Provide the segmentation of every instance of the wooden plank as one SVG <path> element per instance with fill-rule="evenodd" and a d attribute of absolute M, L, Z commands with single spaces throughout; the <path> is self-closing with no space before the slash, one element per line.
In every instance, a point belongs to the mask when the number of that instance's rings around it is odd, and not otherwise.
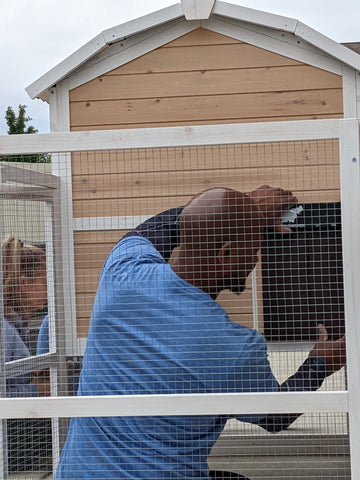
<path fill-rule="evenodd" d="M 305 164 L 312 165 L 339 165 L 339 152 L 338 141 L 334 140 L 318 141 L 277 142 L 257 144 L 201 146 L 197 147 L 182 147 L 126 150 L 81 152 L 72 154 L 72 169 L 74 182 L 80 182 L 83 177 L 86 182 L 88 175 L 98 175 L 101 183 L 101 176 L 108 174 L 121 174 L 133 172 L 180 172 L 192 170 L 208 170 L 224 168 L 230 168 L 251 167 L 260 169 L 273 167 L 275 163 L 279 167 L 286 167 Z"/>
<path fill-rule="evenodd" d="M 260 117 L 264 119 L 268 116 L 301 115 L 333 114 L 341 117 L 342 107 L 342 89 L 328 89 L 326 90 L 314 90 L 298 92 L 272 92 L 252 94 L 240 94 L 167 98 L 80 102 L 74 102 L 70 104 L 71 120 L 72 126 L 84 126 L 97 123 L 101 117 L 103 125 L 109 125 L 142 122 L 175 121 L 195 121 L 213 119 L 221 120 L 241 117 L 246 118 Z"/>
<path fill-rule="evenodd" d="M 193 195 L 177 194 L 173 196 L 153 197 L 134 198 L 112 199 L 100 199 L 92 201 L 88 199 L 78 200 L 73 203 L 73 214 L 74 218 L 105 216 L 144 215 L 155 215 L 155 214 L 177 206 L 185 205 L 191 199 Z M 339 200 L 340 196 L 339 189 L 325 189 L 314 191 L 305 191 L 300 188 L 293 190 L 300 202 L 307 203 L 335 202 Z M 247 190 L 251 190 L 257 188 L 262 183 L 256 182 L 257 183 L 247 185 Z M 199 188 L 197 193 L 204 190 L 204 188 Z"/>
<path fill-rule="evenodd" d="M 103 175 L 99 178 L 93 176 L 73 177 L 73 201 L 89 199 L 95 200 L 131 198 L 137 199 L 145 197 L 173 196 L 182 195 L 194 195 L 200 191 L 225 185 L 230 188 L 242 191 L 249 191 L 250 186 L 268 184 L 295 191 L 302 189 L 310 191 L 315 190 L 339 188 L 339 169 L 337 165 L 324 166 L 300 165 L 301 166 L 263 168 L 260 171 L 256 168 L 218 169 L 171 172 L 153 172 L 120 174 L 116 175 L 112 174 Z"/>
<path fill-rule="evenodd" d="M 298 65 L 300 62 L 245 43 L 233 43 L 233 44 L 193 46 L 191 48 L 183 47 L 177 47 L 171 48 L 161 47 L 146 54 L 132 61 L 113 70 L 109 74 L 121 74 L 158 72 L 212 70 L 240 68 L 269 67 L 280 65 Z"/>
<path fill-rule="evenodd" d="M 195 30 L 178 38 L 178 39 L 172 41 L 163 46 L 162 48 L 168 48 L 184 46 L 189 47 L 189 46 L 202 45 L 225 44 L 242 43 L 240 41 L 228 36 L 220 34 L 204 28 L 199 28 Z"/>
<path fill-rule="evenodd" d="M 290 66 L 244 69 L 236 69 L 228 70 L 155 73 L 140 75 L 103 75 L 75 89 L 70 92 L 70 101 L 116 100 L 121 99 L 180 97 L 191 95 L 208 95 L 265 92 L 274 91 L 290 91 L 314 89 L 342 88 L 342 81 L 341 77 L 310 66 L 300 65 L 296 66 Z"/>
<path fill-rule="evenodd" d="M 333 114 L 319 114 L 279 116 L 277 117 L 272 116 L 265 119 L 261 117 L 238 118 L 226 119 L 206 119 L 200 120 L 174 121 L 146 122 L 122 124 L 104 125 L 99 123 L 92 125 L 86 125 L 86 130 L 89 131 L 115 129 L 132 129 L 145 128 L 170 127 L 204 125 L 225 124 L 257 123 L 265 121 L 270 122 L 288 121 L 307 120 L 330 119 L 343 117 L 343 113 Z M 72 126 L 71 131 L 75 132 L 84 130 L 85 126 Z"/>
<path fill-rule="evenodd" d="M 110 244 L 115 245 L 120 238 L 128 231 L 126 230 L 108 230 L 104 231 L 90 231 L 74 232 L 74 244 L 85 245 L 83 244 L 93 245 L 95 244 L 101 247 Z"/>

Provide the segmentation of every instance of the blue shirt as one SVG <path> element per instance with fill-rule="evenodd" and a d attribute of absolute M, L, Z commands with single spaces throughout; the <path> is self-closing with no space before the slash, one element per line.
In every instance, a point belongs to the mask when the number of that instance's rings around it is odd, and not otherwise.
<path fill-rule="evenodd" d="M 39 331 L 37 342 L 37 349 L 36 354 L 39 355 L 44 354 L 49 352 L 49 319 L 47 314 L 44 318 Z"/>
<path fill-rule="evenodd" d="M 12 325 L 4 318 L 3 325 L 5 352 L 5 362 L 9 362 L 30 356 L 30 352 L 21 338 L 19 333 L 16 328 Z M 37 386 L 32 383 L 32 378 L 31 373 L 27 373 L 6 380 L 6 396 L 9 397 L 37 396 Z"/>
<path fill-rule="evenodd" d="M 231 322 L 223 309 L 205 293 L 179 278 L 149 241 L 140 237 L 130 237 L 120 241 L 110 254 L 103 267 L 93 309 L 79 386 L 78 395 L 112 395 L 278 391 L 278 384 L 270 370 L 264 338 L 257 332 Z M 59 479 L 99 478 L 104 479 L 157 479 L 208 478 L 207 456 L 226 423 L 227 416 L 125 417 L 73 418 L 55 477 Z M 238 416 L 242 420 L 258 420 L 258 417 Z"/>

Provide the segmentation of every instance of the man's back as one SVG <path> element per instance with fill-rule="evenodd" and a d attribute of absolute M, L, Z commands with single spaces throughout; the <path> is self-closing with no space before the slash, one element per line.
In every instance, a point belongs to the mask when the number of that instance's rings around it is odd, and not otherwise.
<path fill-rule="evenodd" d="M 206 393 L 276 390 L 278 386 L 267 363 L 265 343 L 259 333 L 232 323 L 222 308 L 208 295 L 177 276 L 148 241 L 140 237 L 130 237 L 118 243 L 104 265 L 94 306 L 79 387 L 79 395 Z M 56 478 L 130 478 L 143 479 L 208 478 L 206 458 L 227 420 L 224 416 L 173 417 L 114 417 L 73 419 Z"/>

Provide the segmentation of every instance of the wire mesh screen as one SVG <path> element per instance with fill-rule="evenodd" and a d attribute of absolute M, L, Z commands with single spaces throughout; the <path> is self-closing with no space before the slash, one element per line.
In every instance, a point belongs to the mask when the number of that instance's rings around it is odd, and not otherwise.
<path fill-rule="evenodd" d="M 1 385 L 2 395 L 9 398 L 28 397 L 32 398 L 50 394 L 48 370 L 42 371 L 31 361 L 37 353 L 37 342 L 44 317 L 48 315 L 48 292 L 53 292 L 52 263 L 47 258 L 52 253 L 52 233 L 51 224 L 53 214 L 51 200 L 38 186 L 30 187 L 34 175 L 45 175 L 51 173 L 51 165 L 41 160 L 40 156 L 33 156 L 31 161 L 27 161 L 27 157 L 21 156 L 2 164 L 2 178 L 7 180 L 2 189 L 1 202 L 2 266 L 2 309 L 3 315 L 2 336 L 2 348 L 5 364 L 2 364 L 2 380 Z M 51 419 L 21 418 L 17 419 L 11 418 L 3 422 L 2 448 L 1 470 L 9 473 L 10 477 L 16 473 L 37 471 L 43 474 L 52 471 L 52 430 Z"/>
<path fill-rule="evenodd" d="M 59 211 L 42 206 L 23 190 L 19 199 L 3 200 L 3 230 L 45 249 L 46 265 L 53 270 L 54 278 L 46 272 L 49 315 L 44 304 L 36 321 L 36 347 L 28 354 L 53 355 L 54 363 L 38 365 L 30 383 L 35 395 L 56 395 L 60 390 L 69 395 L 138 395 L 209 394 L 286 391 L 346 390 L 345 369 L 330 363 L 316 342 L 320 336 L 324 343 L 339 340 L 345 331 L 340 196 L 339 149 L 338 140 L 299 141 L 183 147 L 86 151 L 53 155 L 54 168 L 64 184 Z M 166 479 L 234 478 L 257 479 L 350 479 L 348 427 L 346 413 L 328 412 L 270 414 L 160 415 L 107 416 L 105 408 L 102 417 L 72 417 L 67 435 L 60 436 L 66 425 L 60 422 L 60 431 L 47 420 L 36 420 L 43 430 L 37 438 L 24 422 L 24 431 L 15 433 L 16 443 L 36 463 L 26 467 L 16 460 L 12 475 L 44 474 L 54 467 L 55 479 L 107 478 Z M 4 463 L 10 467 L 11 433 L 4 434 Z M 286 199 L 281 209 L 267 208 L 274 201 L 274 192 Z M 49 459 L 59 446 L 63 447 L 58 466 Z M 51 234 L 60 227 L 60 244 Z M 46 233 L 50 215 L 51 235 Z M 3 288 L 6 276 L 3 257 Z M 3 327 L 3 339 L 6 351 L 6 332 Z M 65 377 L 56 371 L 65 368 Z M 43 449 L 47 463 L 44 468 Z"/>

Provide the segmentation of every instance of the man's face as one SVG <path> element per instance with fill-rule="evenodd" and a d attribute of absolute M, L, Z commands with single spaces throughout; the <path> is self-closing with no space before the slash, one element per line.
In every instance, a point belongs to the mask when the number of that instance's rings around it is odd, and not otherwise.
<path fill-rule="evenodd" d="M 247 278 L 259 260 L 258 254 L 261 244 L 261 237 L 260 235 L 247 240 L 245 248 L 243 248 L 243 244 L 238 247 L 239 251 L 239 255 L 237 264 L 234 268 L 223 280 L 223 289 L 228 289 L 239 296 L 245 289 Z"/>

